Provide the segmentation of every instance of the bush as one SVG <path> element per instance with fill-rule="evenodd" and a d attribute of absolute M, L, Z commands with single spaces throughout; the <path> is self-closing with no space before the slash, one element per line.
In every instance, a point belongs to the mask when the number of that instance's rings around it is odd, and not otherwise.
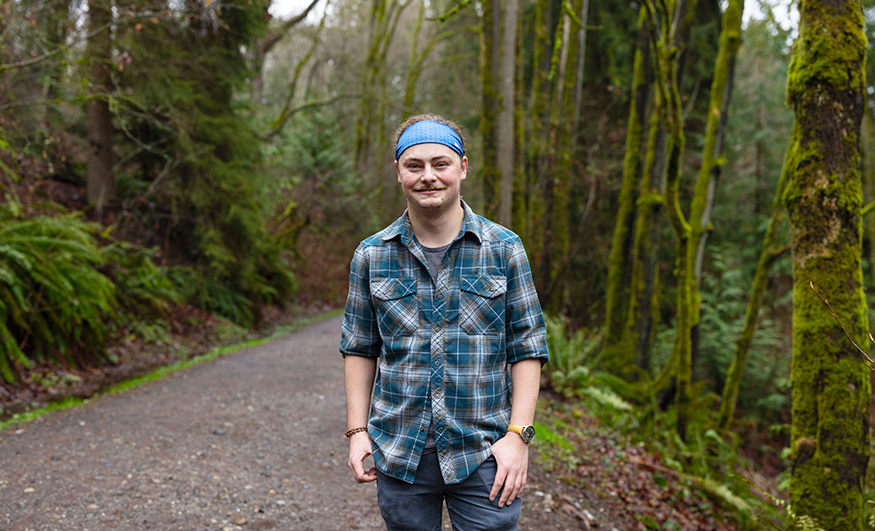
<path fill-rule="evenodd" d="M 82 364 L 99 359 L 104 355 L 108 324 L 115 319 L 116 289 L 112 281 L 98 270 L 105 262 L 96 244 L 95 236 L 98 226 L 81 220 L 76 214 L 55 218 L 42 216 L 31 219 L 17 219 L 8 203 L 0 209 L 0 346 L 0 375 L 10 383 L 15 377 L 13 369 L 19 370 L 30 365 L 30 359 L 64 361 L 71 365 Z"/>

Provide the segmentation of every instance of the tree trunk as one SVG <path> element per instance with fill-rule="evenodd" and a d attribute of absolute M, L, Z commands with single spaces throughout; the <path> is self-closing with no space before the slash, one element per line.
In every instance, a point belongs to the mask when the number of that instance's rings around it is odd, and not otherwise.
<path fill-rule="evenodd" d="M 588 17 L 590 0 L 583 0 L 580 19 L 581 26 L 578 32 L 578 52 L 577 71 L 574 100 L 574 120 L 572 128 L 572 139 L 575 146 L 577 145 L 580 126 L 580 121 L 583 97 L 583 89 L 587 31 Z"/>
<path fill-rule="evenodd" d="M 680 204 L 679 191 L 680 166 L 685 142 L 683 128 L 682 108 L 677 83 L 677 48 L 678 36 L 673 32 L 677 25 L 658 18 L 658 11 L 651 0 L 647 0 L 645 4 L 652 28 L 662 28 L 662 37 L 651 39 L 655 49 L 657 72 L 657 89 L 666 107 L 665 128 L 668 134 L 668 150 L 665 197 L 668 216 L 677 240 L 677 331 L 671 362 L 676 369 L 677 401 L 677 432 L 684 441 L 691 412 L 691 346 L 690 331 L 693 325 L 690 286 L 692 274 L 691 264 L 685 253 L 690 235 L 690 226 L 684 217 Z M 675 19 L 680 20 L 686 12 L 687 2 L 680 0 L 676 5 Z M 654 36 L 656 29 L 650 29 Z"/>
<path fill-rule="evenodd" d="M 623 328 L 626 323 L 627 305 L 630 287 L 634 291 L 636 287 L 635 278 L 629 283 L 630 267 L 633 271 L 637 261 L 630 262 L 630 255 L 634 222 L 636 198 L 635 188 L 637 179 L 642 172 L 641 152 L 649 85 L 647 77 L 647 66 L 650 61 L 649 30 L 646 9 L 640 8 L 638 24 L 638 47 L 635 53 L 632 90 L 626 138 L 624 168 L 617 215 L 609 258 L 607 296 L 605 349 L 610 349 L 621 342 L 624 336 Z M 633 354 L 627 347 L 607 354 L 606 367 L 608 371 L 619 375 L 625 373 Z M 650 190 L 648 185 L 642 190 Z"/>
<path fill-rule="evenodd" d="M 109 95 L 112 89 L 112 82 L 110 74 L 112 50 L 112 43 L 110 29 L 112 18 L 111 6 L 109 0 L 90 0 L 89 5 L 89 30 L 93 35 L 88 41 L 86 55 L 90 64 L 90 96 L 87 109 L 88 123 L 88 158 L 87 196 L 89 203 L 95 207 L 98 217 L 102 216 L 103 208 L 109 203 L 117 200 L 117 196 L 113 168 L 113 138 L 112 115 L 109 106 Z"/>
<path fill-rule="evenodd" d="M 548 136 L 550 111 L 552 104 L 552 83 L 549 77 L 551 55 L 547 51 L 552 50 L 551 29 L 552 30 L 550 0 L 536 0 L 535 27 L 535 42 L 533 54 L 533 76 L 531 101 L 529 117 L 531 121 L 527 133 L 528 143 L 529 163 L 526 170 L 527 206 L 526 235 L 524 239 L 531 259 L 532 274 L 540 295 L 547 288 L 542 284 L 544 265 L 544 245 L 543 236 L 546 225 L 545 202 L 545 192 L 549 176 L 546 165 L 549 148 Z"/>
<path fill-rule="evenodd" d="M 519 0 L 505 0 L 501 43 L 499 108 L 497 119 L 497 162 L 499 174 L 499 187 L 500 193 L 497 222 L 506 227 L 512 227 L 512 210 L 514 175 L 516 166 L 515 147 L 516 136 L 515 117 L 516 52 Z"/>
<path fill-rule="evenodd" d="M 480 128 L 483 145 L 483 151 L 480 174 L 482 181 L 485 217 L 493 220 L 497 218 L 500 200 L 500 174 L 498 166 L 497 141 L 498 94 L 497 85 L 499 81 L 499 58 L 501 11 L 501 0 L 486 0 L 482 2 L 481 38 L 480 65 L 482 102 Z"/>
<path fill-rule="evenodd" d="M 570 50 L 571 42 L 571 16 L 564 12 L 554 43 L 559 43 L 558 58 L 555 54 L 552 63 L 556 65 L 555 98 L 551 111 L 550 124 L 550 139 L 548 161 L 548 172 L 545 191 L 545 216 L 547 223 L 544 233 L 544 264 L 543 268 L 542 293 L 546 306 L 554 313 L 558 313 L 562 303 L 562 294 L 551 293 L 558 267 L 562 264 L 569 248 L 568 197 L 571 185 L 571 147 L 569 142 L 570 122 L 563 121 L 563 111 L 568 108 L 565 95 L 574 93 L 567 90 L 569 82 L 568 57 L 574 53 Z M 573 88 L 573 76 L 571 76 L 571 88 Z"/>
<path fill-rule="evenodd" d="M 800 1 L 800 27 L 788 78 L 788 102 L 795 111 L 796 125 L 787 156 L 789 186 L 784 195 L 789 214 L 794 276 L 791 461 L 790 502 L 797 514 L 810 516 L 825 530 L 848 531 L 864 529 L 864 482 L 869 456 L 868 410 L 870 387 L 867 367 L 827 308 L 810 287 L 811 282 L 825 296 L 855 342 L 865 344 L 868 323 L 861 268 L 862 242 L 860 152 L 860 125 L 865 106 L 865 57 L 867 46 L 862 5 L 860 0 Z"/>
<path fill-rule="evenodd" d="M 700 287 L 706 246 L 713 207 L 716 197 L 716 188 L 722 172 L 722 164 L 720 160 L 723 152 L 726 126 L 731 98 L 735 63 L 738 49 L 741 43 L 741 28 L 743 8 L 743 0 L 730 0 L 723 17 L 718 54 L 715 66 L 710 95 L 709 111 L 707 119 L 701 169 L 695 185 L 690 214 L 690 223 L 691 233 L 686 251 L 686 258 L 691 264 L 693 272 L 690 289 L 692 307 L 691 311 L 694 321 L 691 331 L 691 348 L 693 361 L 697 357 L 699 338 L 699 326 L 701 319 L 701 296 Z"/>

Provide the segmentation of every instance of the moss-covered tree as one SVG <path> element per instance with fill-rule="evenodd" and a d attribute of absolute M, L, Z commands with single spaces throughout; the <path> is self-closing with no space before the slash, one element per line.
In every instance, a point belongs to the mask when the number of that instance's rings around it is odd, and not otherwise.
<path fill-rule="evenodd" d="M 860 125 L 865 106 L 864 60 L 867 46 L 862 6 L 859 0 L 801 0 L 800 5 L 800 25 L 788 79 L 788 102 L 795 112 L 796 124 L 787 157 L 788 183 L 784 196 L 790 220 L 794 278 L 791 461 L 790 501 L 796 512 L 814 518 L 824 530 L 863 530 L 863 483 L 869 457 L 868 409 L 870 394 L 868 370 L 842 329 L 811 288 L 812 281 L 828 300 L 855 342 L 865 344 L 868 325 L 861 270 L 862 247 Z"/>
<path fill-rule="evenodd" d="M 636 182 L 642 172 L 642 152 L 647 103 L 650 82 L 647 77 L 647 69 L 650 59 L 648 19 L 646 9 L 640 9 L 638 25 L 639 29 L 638 46 L 635 53 L 633 79 L 626 138 L 624 166 L 617 214 L 609 257 L 606 302 L 606 331 L 604 348 L 610 351 L 606 358 L 606 368 L 616 374 L 621 374 L 634 363 L 633 352 L 629 347 L 635 341 L 624 341 L 624 347 L 614 349 L 622 341 L 630 289 L 635 290 L 637 286 L 629 284 L 629 274 L 636 261 L 629 262 L 635 218 Z M 641 190 L 650 190 L 649 184 Z"/>

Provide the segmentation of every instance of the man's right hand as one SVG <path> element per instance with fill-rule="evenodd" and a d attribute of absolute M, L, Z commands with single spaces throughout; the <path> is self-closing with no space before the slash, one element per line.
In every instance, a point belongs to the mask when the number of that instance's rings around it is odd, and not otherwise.
<path fill-rule="evenodd" d="M 365 473 L 364 466 L 364 460 L 372 454 L 371 442 L 367 432 L 354 433 L 350 438 L 350 445 L 348 465 L 358 483 L 365 483 L 374 481 L 377 479 L 375 467 L 373 467 Z"/>

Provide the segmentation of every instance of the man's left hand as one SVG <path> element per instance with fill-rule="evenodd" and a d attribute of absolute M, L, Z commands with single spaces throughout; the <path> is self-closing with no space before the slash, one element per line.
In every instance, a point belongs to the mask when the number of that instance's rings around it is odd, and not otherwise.
<path fill-rule="evenodd" d="M 501 490 L 498 506 L 500 508 L 511 503 L 521 495 L 527 480 L 528 456 L 528 446 L 517 433 L 509 433 L 492 445 L 492 452 L 497 464 L 497 473 L 489 497 L 490 501 L 494 501 Z"/>

